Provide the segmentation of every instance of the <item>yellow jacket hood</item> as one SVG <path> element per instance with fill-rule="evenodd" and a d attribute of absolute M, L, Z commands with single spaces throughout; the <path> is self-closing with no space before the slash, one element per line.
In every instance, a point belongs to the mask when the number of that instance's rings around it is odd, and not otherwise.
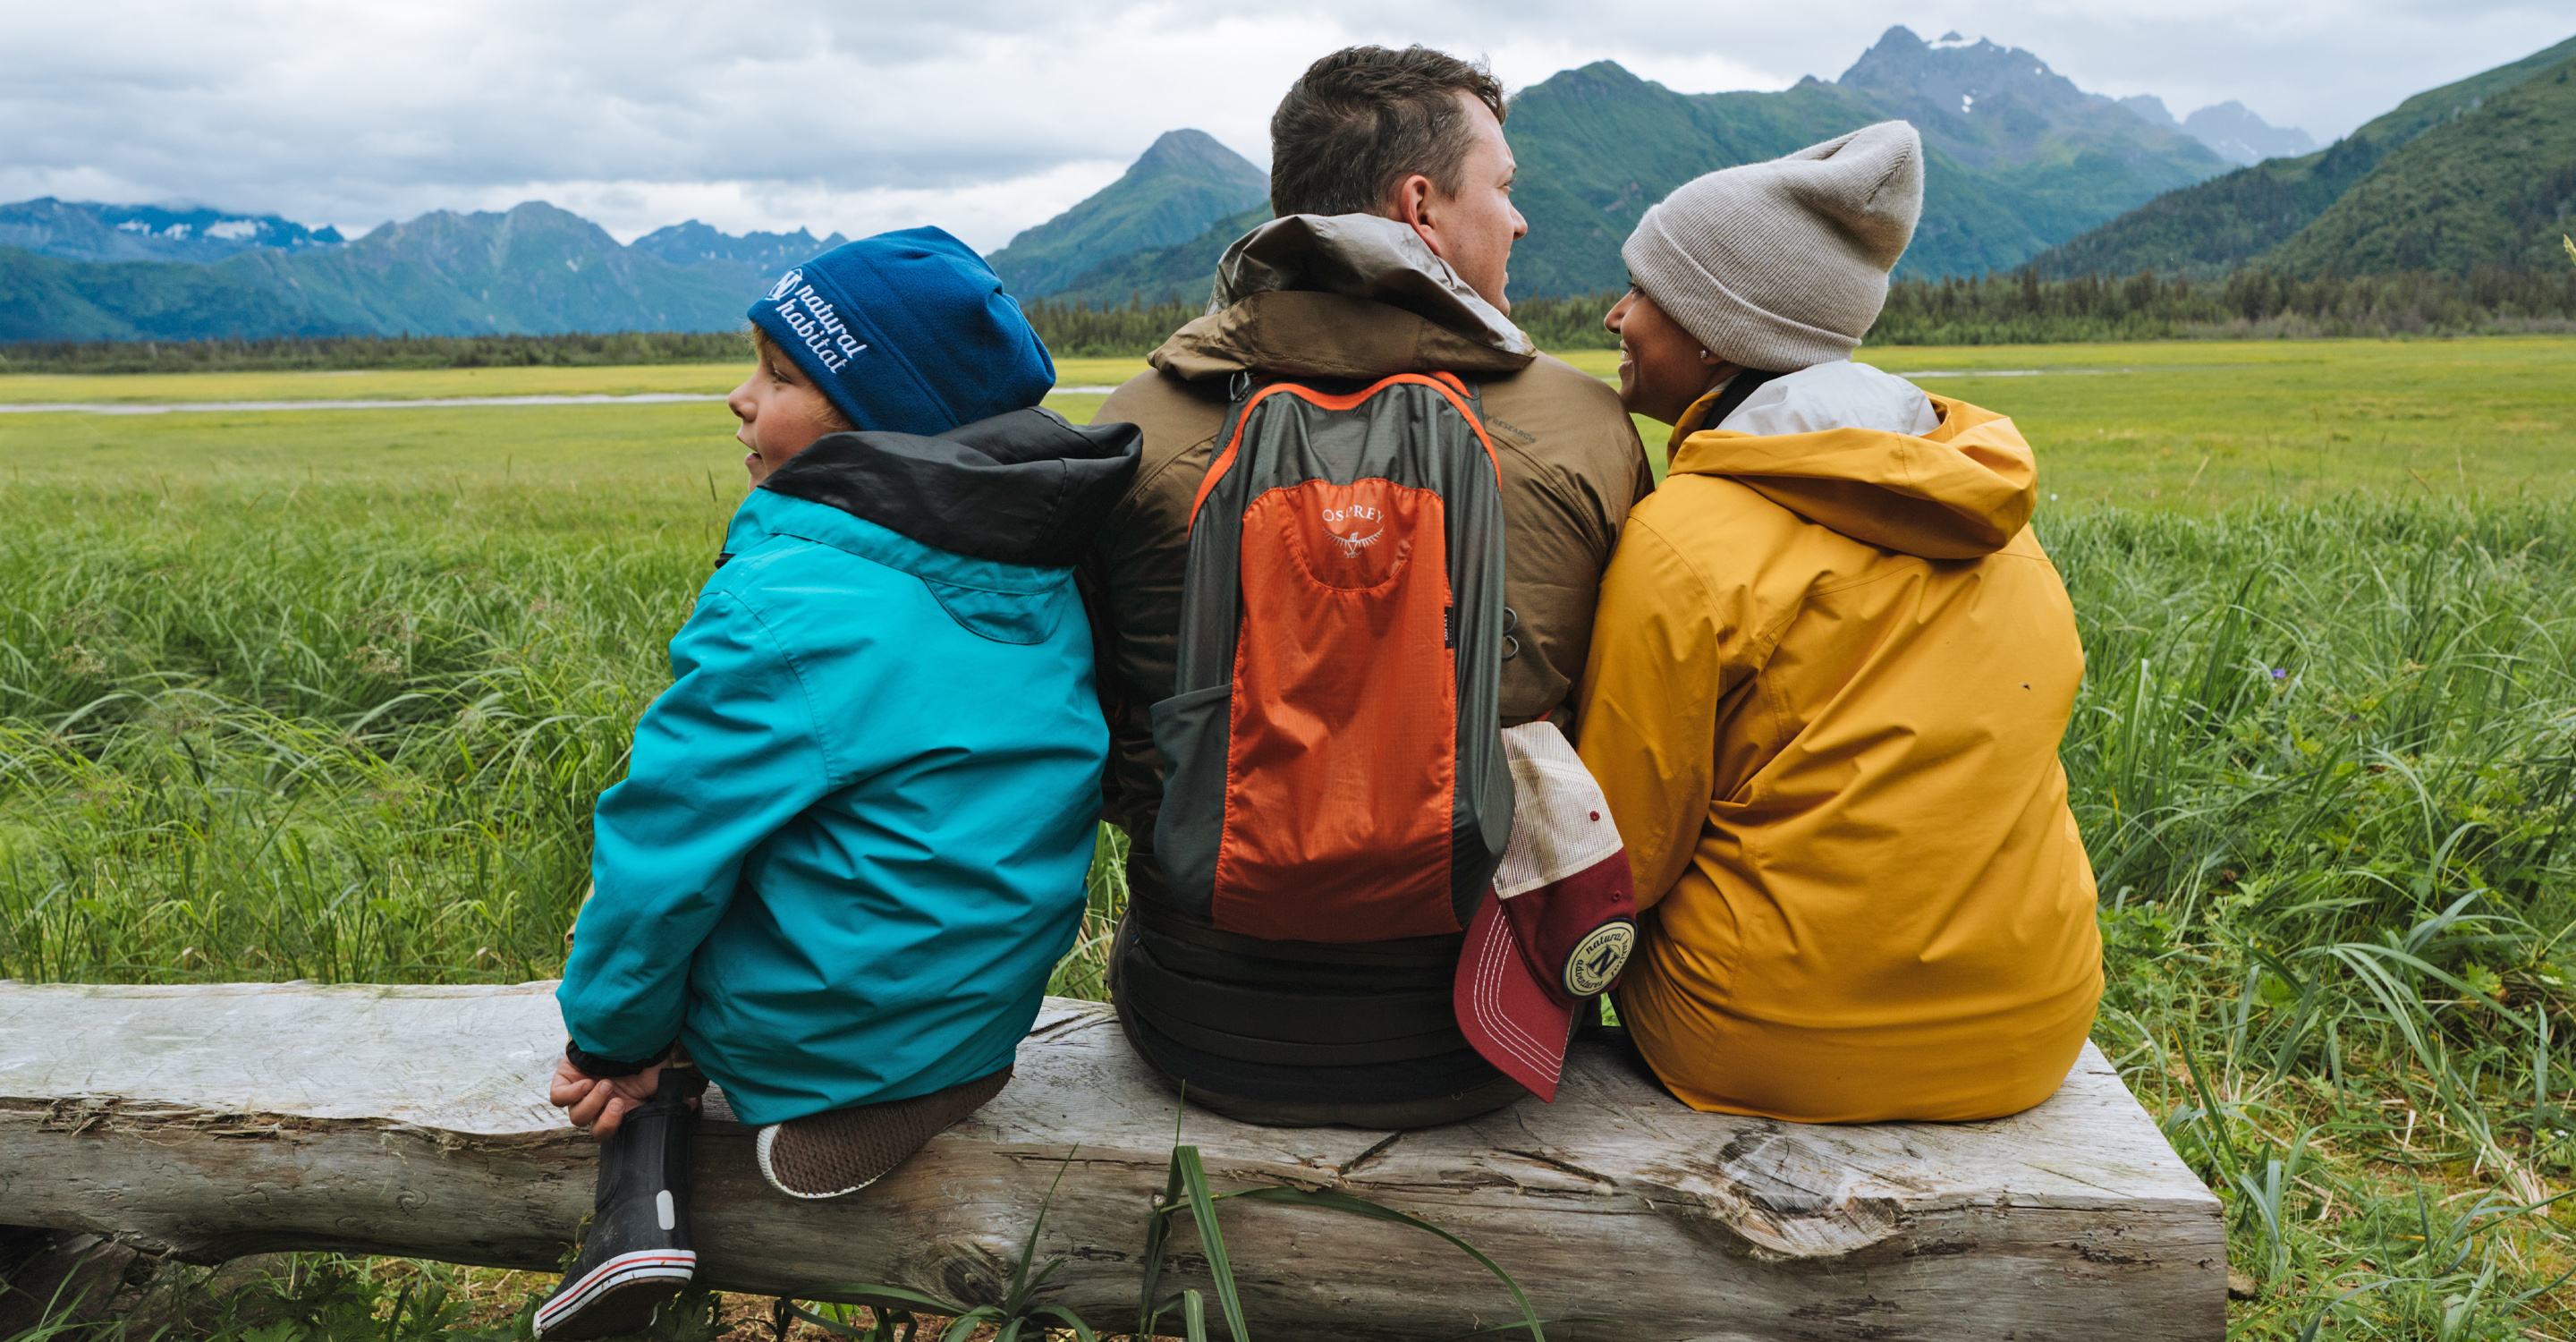
<path fill-rule="evenodd" d="M 1929 397 L 1942 423 L 1923 436 L 1853 428 L 1764 436 L 1721 430 L 1680 433 L 1668 474 L 1731 477 L 1798 516 L 1869 545 L 1927 559 L 1973 559 L 2002 550 L 2029 521 L 2037 497 L 2035 455 L 2008 418 L 1947 397 Z"/>

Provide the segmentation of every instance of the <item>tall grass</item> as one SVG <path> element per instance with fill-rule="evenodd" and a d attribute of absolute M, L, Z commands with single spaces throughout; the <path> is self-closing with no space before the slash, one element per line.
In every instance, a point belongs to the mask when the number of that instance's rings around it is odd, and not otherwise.
<path fill-rule="evenodd" d="M 2042 526 L 2077 598 L 2091 661 L 2064 755 L 2102 890 L 2110 982 L 2097 1034 L 2194 1168 L 2230 1202 L 2233 1259 L 2264 1293 L 2236 1318 L 2239 1335 L 2465 1338 L 2564 1335 L 2554 1289 L 2571 1258 L 2555 1198 L 2576 1160 L 2566 1103 L 2571 993 L 2576 965 L 2576 523 L 2563 508 L 2344 502 L 2311 507 L 2257 506 L 2207 518 L 2108 512 Z"/>
<path fill-rule="evenodd" d="M 2091 666 L 2063 752 L 2102 891 L 2110 983 L 2097 1035 L 2194 1169 L 2228 1201 L 2233 1260 L 2250 1277 L 2233 1326 L 2240 1337 L 2564 1337 L 2559 1275 L 2576 1265 L 2556 1197 L 2576 1171 L 2568 1093 L 2576 996 L 2576 514 L 2535 503 L 2344 500 L 2185 514 L 2110 509 L 2043 516 L 2039 528 L 2074 592 Z M 703 494 L 493 485 L 24 489 L 0 493 L 0 747 L 0 977 L 85 981 L 324 980 L 505 982 L 552 975 L 586 873 L 588 803 L 620 774 L 630 722 L 666 679 L 662 648 L 710 566 L 723 509 Z M 1099 997 L 1106 936 L 1123 895 L 1116 835 L 1104 835 L 1081 945 L 1057 972 L 1056 991 Z"/>
<path fill-rule="evenodd" d="M 239 979 L 504 981 L 548 976 L 560 967 L 562 932 L 586 880 L 589 799 L 621 775 L 630 723 L 667 675 L 661 649 L 711 563 L 717 538 L 700 502 L 531 489 L 385 489 L 352 485 L 258 495 L 236 490 L 17 492 L 0 543 L 0 749 L 0 975 L 31 979 L 182 982 Z"/>

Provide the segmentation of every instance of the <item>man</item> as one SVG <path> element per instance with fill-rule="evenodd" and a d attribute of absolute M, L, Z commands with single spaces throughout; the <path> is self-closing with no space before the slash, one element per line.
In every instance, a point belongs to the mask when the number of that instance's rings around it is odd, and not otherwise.
<path fill-rule="evenodd" d="M 1114 511 L 1096 552 L 1115 627 L 1116 696 L 1108 816 L 1130 836 L 1130 908 L 1113 951 L 1112 991 L 1129 1036 L 1148 1060 L 1208 1107 L 1257 1123 L 1411 1127 L 1451 1121 L 1505 1105 L 1527 1092 L 1471 1048 L 1451 1013 L 1459 934 L 1357 944 L 1265 941 L 1224 932 L 1178 907 L 1152 848 L 1164 777 L 1147 710 L 1171 694 L 1191 517 L 1238 374 L 1353 386 L 1401 372 L 1451 372 L 1476 384 L 1502 477 L 1508 631 L 1498 702 L 1503 726 L 1546 720 L 1570 728 L 1569 698 L 1588 651 L 1595 594 L 1628 508 L 1652 488 L 1652 475 L 1631 423 L 1605 384 L 1541 354 L 1506 319 L 1508 253 L 1527 226 L 1510 201 L 1515 161 L 1504 137 L 1502 88 L 1486 70 L 1433 50 L 1356 47 L 1317 60 L 1288 92 L 1273 118 L 1272 222 L 1235 245 L 1210 314 L 1178 331 L 1094 418 L 1140 426 L 1145 449 L 1136 484 Z"/>

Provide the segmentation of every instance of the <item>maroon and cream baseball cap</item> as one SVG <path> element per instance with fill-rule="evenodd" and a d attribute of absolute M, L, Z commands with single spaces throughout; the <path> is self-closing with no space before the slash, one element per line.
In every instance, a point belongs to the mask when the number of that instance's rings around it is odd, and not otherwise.
<path fill-rule="evenodd" d="M 1554 1099 L 1577 1007 L 1615 985 L 1636 942 L 1633 876 L 1601 789 L 1560 731 L 1543 720 L 1502 732 L 1515 787 L 1513 830 L 1488 898 L 1482 902 L 1468 929 L 1454 984 L 1453 1008 L 1461 1031 L 1483 1057 L 1549 1103 Z"/>

